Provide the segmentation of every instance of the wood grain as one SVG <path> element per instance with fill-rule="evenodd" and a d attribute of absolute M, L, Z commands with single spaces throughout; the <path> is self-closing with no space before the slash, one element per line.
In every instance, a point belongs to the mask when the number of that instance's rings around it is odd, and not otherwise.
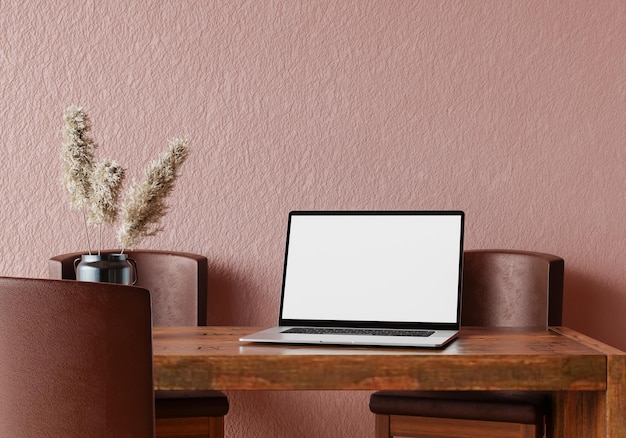
<path fill-rule="evenodd" d="M 535 438 L 536 436 L 534 425 L 501 422 L 487 421 L 461 420 L 452 418 L 443 418 L 408 416 L 398 416 L 394 415 L 389 422 L 393 425 L 390 429 L 390 434 L 376 436 L 381 438 L 396 437 L 449 437 L 453 436 L 459 438 L 493 437 L 504 438 Z M 418 425 L 421 433 L 415 435 L 415 425 Z"/>
<path fill-rule="evenodd" d="M 154 341 L 155 385 L 157 389 L 286 390 L 328 389 L 333 390 L 424 389 L 479 390 L 500 389 L 523 390 L 606 390 L 606 355 L 566 337 L 547 331 L 528 331 L 469 329 L 463 331 L 460 338 L 443 350 L 334 347 L 309 347 L 241 344 L 237 338 L 256 329 L 251 328 L 227 327 L 223 328 L 202 327 L 198 328 L 154 328 Z"/>
<path fill-rule="evenodd" d="M 261 345 L 238 342 L 240 337 L 258 330 L 253 327 L 156 327 L 153 332 L 155 389 L 222 390 L 466 390 L 532 390 L 549 391 L 554 394 L 555 421 L 551 429 L 555 438 L 588 437 L 626 437 L 626 354 L 567 328 L 558 327 L 545 330 L 463 328 L 458 339 L 443 349 L 336 347 Z"/>
<path fill-rule="evenodd" d="M 626 437 L 626 353 L 586 336 L 564 327 L 556 327 L 552 329 L 558 333 L 605 354 L 607 358 L 607 389 L 603 392 L 577 393 L 558 393 L 556 397 L 558 414 L 563 416 L 559 421 L 555 421 L 556 436 L 600 436 L 596 434 L 604 434 L 609 437 Z M 582 421 L 573 421 L 578 418 Z"/>

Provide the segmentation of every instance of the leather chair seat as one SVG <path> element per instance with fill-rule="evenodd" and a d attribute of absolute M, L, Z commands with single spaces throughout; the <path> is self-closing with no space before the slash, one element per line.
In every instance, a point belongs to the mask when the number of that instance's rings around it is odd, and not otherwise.
<path fill-rule="evenodd" d="M 374 413 L 384 415 L 400 415 L 441 418 L 454 418 L 470 420 L 506 422 L 528 424 L 542 424 L 545 418 L 550 412 L 550 397 L 543 393 L 508 391 L 380 391 L 373 394 L 370 399 L 370 410 Z"/>
<path fill-rule="evenodd" d="M 220 417 L 224 416 L 228 413 L 229 407 L 228 399 L 222 392 L 216 391 L 160 391 L 155 392 L 158 400 L 156 404 L 156 414 L 157 418 L 175 418 L 198 417 Z"/>

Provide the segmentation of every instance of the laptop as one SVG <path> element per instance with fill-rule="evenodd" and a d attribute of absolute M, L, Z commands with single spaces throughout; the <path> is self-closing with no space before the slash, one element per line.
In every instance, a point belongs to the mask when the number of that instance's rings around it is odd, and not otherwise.
<path fill-rule="evenodd" d="M 442 347 L 456 337 L 460 328 L 460 303 L 462 283 L 464 216 L 463 211 L 291 211 L 288 219 L 287 238 L 278 326 L 242 337 L 239 341 L 268 343 L 350 345 L 404 347 Z"/>

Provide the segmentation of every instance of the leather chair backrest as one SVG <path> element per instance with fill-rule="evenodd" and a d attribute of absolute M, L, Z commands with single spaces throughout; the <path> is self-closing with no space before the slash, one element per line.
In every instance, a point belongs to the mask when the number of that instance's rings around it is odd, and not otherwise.
<path fill-rule="evenodd" d="M 559 257 L 543 253 L 507 250 L 469 250 L 464 252 L 463 286 L 461 323 L 465 326 L 510 327 L 530 327 L 545 328 L 550 325 L 560 325 L 562 316 L 564 261 Z"/>
<path fill-rule="evenodd" d="M 151 312 L 149 291 L 141 288 L 101 283 L 74 282 L 42 279 L 0 278 L 0 437 L 152 437 L 154 432 L 154 394 L 153 390 Z"/>
<path fill-rule="evenodd" d="M 128 257 L 136 261 L 138 273 L 138 280 L 136 286 L 148 289 L 152 293 L 153 315 L 153 322 L 155 326 L 194 326 L 207 324 L 207 290 L 208 262 L 206 257 L 190 253 L 149 250 L 138 250 L 136 251 L 125 251 Z M 75 279 L 74 260 L 85 253 L 78 252 L 54 256 L 49 261 L 49 272 L 50 278 L 63 279 Z"/>

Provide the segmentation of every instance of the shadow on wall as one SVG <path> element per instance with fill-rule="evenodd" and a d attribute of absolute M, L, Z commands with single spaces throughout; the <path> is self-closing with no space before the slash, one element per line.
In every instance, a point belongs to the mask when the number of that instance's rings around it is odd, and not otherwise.
<path fill-rule="evenodd" d="M 235 322 L 241 320 L 241 308 L 237 312 L 236 294 L 236 290 L 252 290 L 252 286 L 247 281 L 237 277 L 234 273 L 224 266 L 218 264 L 209 260 L 208 273 L 207 317 L 208 325 L 221 326 L 236 325 Z"/>
<path fill-rule="evenodd" d="M 626 292 L 617 290 L 593 277 L 581 272 L 568 270 L 566 261 L 564 284 L 564 312 L 563 325 L 583 333 L 622 350 L 626 351 L 626 318 L 616 316 L 626 308 Z"/>

